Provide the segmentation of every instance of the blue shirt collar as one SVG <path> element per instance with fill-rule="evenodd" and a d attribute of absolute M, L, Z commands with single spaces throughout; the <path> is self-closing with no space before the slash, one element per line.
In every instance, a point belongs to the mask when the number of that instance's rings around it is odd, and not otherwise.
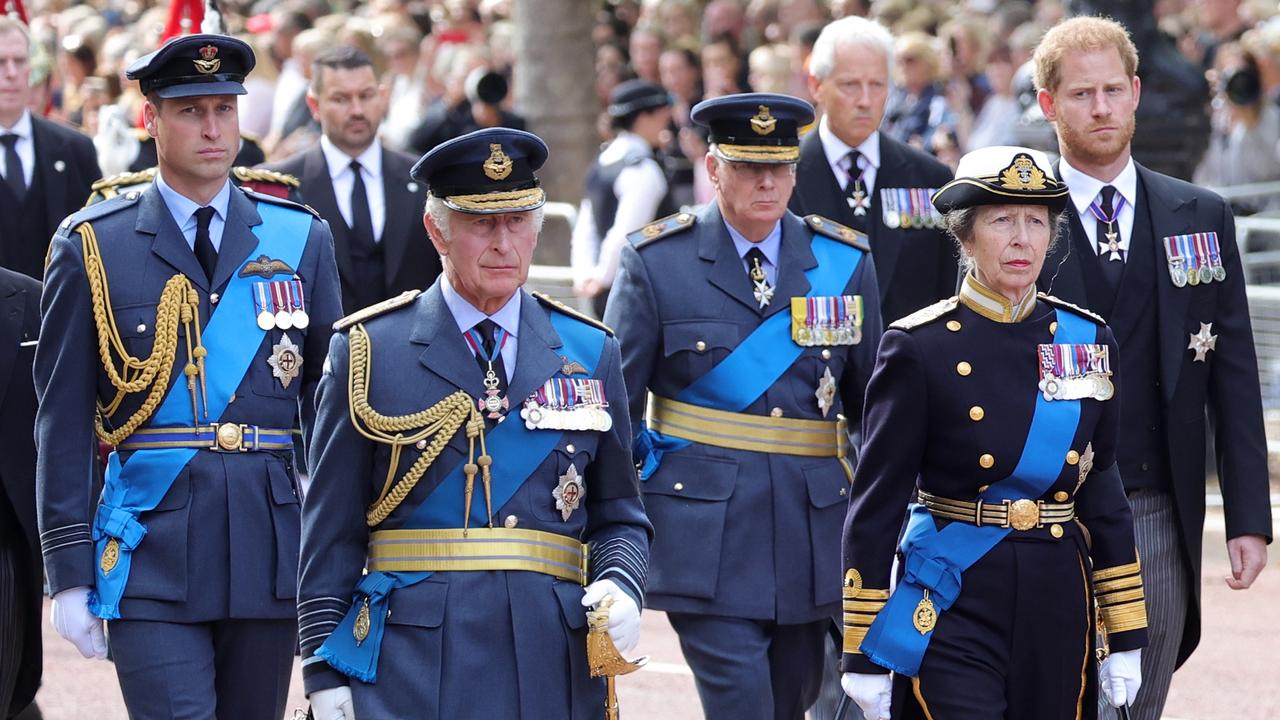
<path fill-rule="evenodd" d="M 497 312 L 490 316 L 485 314 L 459 295 L 450 282 L 447 275 L 443 272 L 440 276 L 442 296 L 461 332 L 465 333 L 486 318 L 491 320 L 513 337 L 519 337 L 518 333 L 522 293 L 519 289 Z"/>
<path fill-rule="evenodd" d="M 776 267 L 778 263 L 778 259 L 782 230 L 780 219 L 765 238 L 757 244 L 747 239 L 726 221 L 723 222 L 734 244 L 736 251 L 740 258 L 745 258 L 746 253 L 753 248 L 760 249 L 768 263 Z"/>
<path fill-rule="evenodd" d="M 176 224 L 185 234 L 189 224 L 194 228 L 194 212 L 202 206 L 175 190 L 165 182 L 161 173 L 156 173 L 155 184 Z M 228 211 L 231 183 L 229 178 L 221 189 L 210 202 L 209 206 L 214 208 L 217 219 L 225 223 Z"/>

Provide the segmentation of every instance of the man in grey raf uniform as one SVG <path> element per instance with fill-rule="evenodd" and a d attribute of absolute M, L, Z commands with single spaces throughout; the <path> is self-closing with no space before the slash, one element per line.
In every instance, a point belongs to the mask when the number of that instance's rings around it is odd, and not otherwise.
<path fill-rule="evenodd" d="M 774 94 L 745 94 L 712 99 L 694 106 L 692 120 L 710 128 L 711 147 L 705 161 L 717 198 L 697 215 L 683 213 L 658 221 L 633 234 L 609 302 L 605 321 L 617 328 L 642 474 L 646 508 L 656 530 L 647 606 L 667 612 L 695 676 L 705 715 L 715 718 L 801 718 L 818 694 L 825 638 L 840 607 L 840 537 L 851 473 L 847 416 L 860 418 L 863 395 L 881 333 L 879 297 L 873 264 L 862 234 L 817 215 L 800 218 L 787 210 L 799 154 L 797 129 L 813 120 L 813 109 L 800 99 Z"/>
<path fill-rule="evenodd" d="M 310 458 L 314 481 L 304 507 L 299 616 L 304 681 L 316 720 L 395 718 L 595 719 L 602 715 L 606 684 L 589 676 L 586 606 L 612 603 L 607 627 L 592 635 L 628 652 L 637 640 L 651 529 L 644 515 L 632 459 L 619 347 L 609 330 L 523 288 L 541 224 L 544 195 L 533 172 L 547 159 L 546 145 L 532 133 L 489 128 L 437 146 L 416 164 L 411 175 L 429 189 L 424 224 L 443 261 L 443 274 L 426 292 L 410 291 L 339 321 L 317 396 L 317 422 Z"/>
<path fill-rule="evenodd" d="M 86 657 L 106 657 L 103 618 L 125 701 L 132 718 L 280 718 L 284 711 L 296 639 L 295 604 L 300 512 L 290 430 L 301 407 L 305 427 L 340 298 L 330 234 L 321 220 L 297 204 L 236 188 L 227 177 L 238 141 L 237 98 L 255 57 L 246 43 L 218 35 L 193 35 L 173 40 L 127 68 L 147 98 L 143 121 L 157 141 L 160 164 L 154 185 L 100 202 L 66 219 L 53 239 L 42 304 L 42 337 L 36 355 L 39 530 L 48 581 L 53 594 L 52 625 Z M 93 498 L 98 440 L 113 446 L 100 499 Z"/>

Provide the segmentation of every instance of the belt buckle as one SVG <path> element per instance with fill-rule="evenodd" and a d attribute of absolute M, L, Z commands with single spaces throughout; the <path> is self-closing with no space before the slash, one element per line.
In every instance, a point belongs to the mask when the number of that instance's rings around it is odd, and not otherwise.
<path fill-rule="evenodd" d="M 244 442 L 246 433 L 250 427 L 240 424 L 227 422 L 219 424 L 214 427 L 215 440 L 211 449 L 228 452 L 244 452 L 248 450 Z"/>
<path fill-rule="evenodd" d="M 1008 525 L 1016 530 L 1024 531 L 1040 526 L 1040 507 L 1039 502 L 1024 498 L 1014 501 L 1006 500 Z"/>

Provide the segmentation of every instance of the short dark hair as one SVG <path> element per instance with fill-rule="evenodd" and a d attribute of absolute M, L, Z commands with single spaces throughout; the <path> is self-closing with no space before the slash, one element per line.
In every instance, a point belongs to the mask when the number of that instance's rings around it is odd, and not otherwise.
<path fill-rule="evenodd" d="M 365 67 L 374 68 L 373 60 L 361 49 L 346 45 L 340 45 L 333 47 L 327 48 L 316 55 L 312 64 L 311 93 L 316 96 L 322 91 L 321 80 L 324 69 L 343 69 L 350 70 Z"/>

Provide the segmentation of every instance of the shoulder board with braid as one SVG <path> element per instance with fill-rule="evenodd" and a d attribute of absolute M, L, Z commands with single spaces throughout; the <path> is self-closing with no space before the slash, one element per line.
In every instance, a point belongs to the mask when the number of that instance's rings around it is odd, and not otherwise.
<path fill-rule="evenodd" d="M 361 309 L 336 321 L 333 325 L 334 331 L 344 331 L 357 324 L 377 316 L 404 306 L 414 301 L 422 291 L 415 289 L 406 291 L 396 296 Z"/>
<path fill-rule="evenodd" d="M 318 212 L 309 205 L 298 203 L 288 199 L 256 191 L 245 187 L 239 188 L 248 196 L 252 199 L 260 202 L 264 202 L 295 210 L 308 213 L 318 219 L 322 219 Z"/>
<path fill-rule="evenodd" d="M 865 235 L 851 228 L 817 214 L 811 214 L 804 217 L 805 222 L 813 231 L 869 253 L 870 248 Z"/>
<path fill-rule="evenodd" d="M 1068 310 L 1076 313 L 1100 325 L 1105 325 L 1106 321 L 1100 316 L 1087 309 L 1081 307 L 1077 305 L 1048 294 L 1041 292 L 1037 296 L 1047 303 L 1055 307 Z"/>
<path fill-rule="evenodd" d="M 958 296 L 953 296 L 920 309 L 891 323 L 889 327 L 902 330 L 910 330 L 930 323 L 942 317 L 955 310 L 959 305 Z"/>
<path fill-rule="evenodd" d="M 120 173 L 94 182 L 91 186 L 91 194 L 85 204 L 86 207 L 125 193 L 129 189 L 140 189 L 153 182 L 157 173 L 157 168 L 153 167 L 141 171 Z"/>
<path fill-rule="evenodd" d="M 638 249 L 660 239 L 674 235 L 693 226 L 696 222 L 696 217 L 693 213 L 685 212 L 680 212 L 654 221 L 628 234 L 627 239 Z"/>
<path fill-rule="evenodd" d="M 532 296 L 537 299 L 540 303 L 549 308 L 587 324 L 602 330 L 607 334 L 611 336 L 614 334 L 612 329 L 598 320 L 582 313 L 571 307 L 540 292 L 531 292 Z"/>
<path fill-rule="evenodd" d="M 64 235 L 69 235 L 75 228 L 84 223 L 91 222 L 119 211 L 135 204 L 141 196 L 139 192 L 130 192 L 125 194 L 105 198 L 85 207 L 73 214 L 67 217 L 59 224 L 57 232 Z"/>
<path fill-rule="evenodd" d="M 284 185 L 295 189 L 300 187 L 300 180 L 293 175 L 265 169 L 237 166 L 232 169 L 232 174 L 239 182 L 263 182 Z"/>

